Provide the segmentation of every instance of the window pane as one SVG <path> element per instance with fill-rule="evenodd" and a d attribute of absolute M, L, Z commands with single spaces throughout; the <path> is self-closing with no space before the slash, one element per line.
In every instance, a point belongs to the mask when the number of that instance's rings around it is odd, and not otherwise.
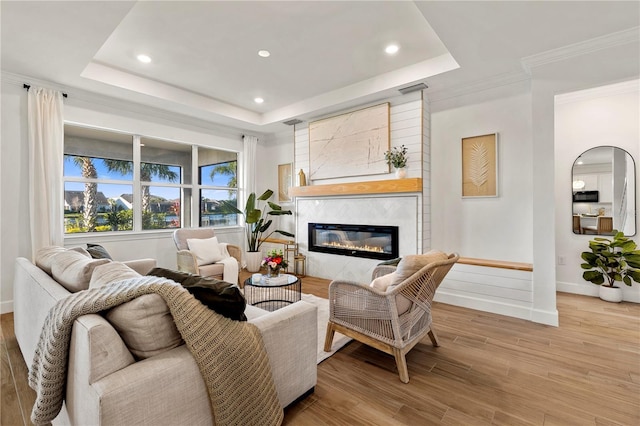
<path fill-rule="evenodd" d="M 232 226 L 238 224 L 238 218 L 236 213 L 231 212 L 225 204 L 227 202 L 237 208 L 237 191 L 225 190 L 210 190 L 204 189 L 200 191 L 200 226 L 204 227 L 211 226 Z"/>
<path fill-rule="evenodd" d="M 200 175 L 199 177 L 201 185 L 206 186 L 215 186 L 222 187 L 237 188 L 237 161 L 230 161 L 221 163 L 203 166 L 200 167 Z"/>
<path fill-rule="evenodd" d="M 132 185 L 123 185 L 105 184 L 66 182 L 64 196 L 64 217 L 65 233 L 99 232 L 132 230 Z"/>
<path fill-rule="evenodd" d="M 133 162 L 125 160 L 119 160 L 90 157 L 84 157 L 78 156 L 64 155 L 64 177 L 78 177 L 98 179 L 125 180 L 133 180 Z"/>
<path fill-rule="evenodd" d="M 181 226 L 181 209 L 180 188 L 151 186 L 143 185 L 142 190 L 143 230 L 157 229 L 178 228 Z"/>
<path fill-rule="evenodd" d="M 147 138 L 141 138 L 141 160 L 140 181 L 147 182 L 185 184 L 191 184 L 192 182 L 190 169 L 192 168 L 191 159 L 191 145 L 171 142 Z"/>

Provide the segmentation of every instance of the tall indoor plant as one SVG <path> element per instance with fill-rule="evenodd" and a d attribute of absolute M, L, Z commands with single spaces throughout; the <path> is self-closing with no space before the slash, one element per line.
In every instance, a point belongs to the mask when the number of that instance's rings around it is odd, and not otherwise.
<path fill-rule="evenodd" d="M 622 290 L 615 285 L 616 281 L 620 281 L 630 287 L 634 281 L 640 284 L 640 250 L 636 250 L 637 244 L 632 240 L 624 236 L 623 232 L 614 231 L 612 239 L 597 237 L 588 242 L 590 251 L 582 252 L 581 257 L 585 262 L 580 265 L 586 271 L 582 274 L 584 279 L 600 286 L 600 298 L 609 301 L 622 301 Z"/>
<path fill-rule="evenodd" d="M 225 204 L 234 212 L 243 215 L 245 219 L 245 229 L 247 245 L 247 270 L 250 272 L 256 272 L 260 269 L 260 265 L 262 258 L 260 248 L 264 240 L 274 233 L 278 233 L 285 236 L 294 237 L 295 235 L 286 231 L 280 230 L 274 230 L 265 235 L 268 232 L 273 220 L 268 216 L 292 215 L 291 210 L 283 210 L 281 206 L 267 200 L 274 194 L 272 190 L 268 189 L 261 195 L 257 198 L 255 193 L 251 193 L 246 201 L 244 211 L 242 211 L 229 203 Z M 260 201 L 266 202 L 267 206 L 260 207 Z"/>

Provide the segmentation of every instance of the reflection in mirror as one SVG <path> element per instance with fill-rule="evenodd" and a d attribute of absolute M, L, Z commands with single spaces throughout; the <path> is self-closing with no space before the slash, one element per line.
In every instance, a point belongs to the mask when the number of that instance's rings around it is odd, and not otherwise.
<path fill-rule="evenodd" d="M 635 162 L 629 153 L 622 149 L 609 146 L 603 146 L 587 150 L 577 158 L 573 165 L 572 172 L 573 204 L 573 233 L 580 234 L 611 235 L 613 230 L 623 231 L 626 236 L 632 236 L 636 234 L 636 197 Z"/>

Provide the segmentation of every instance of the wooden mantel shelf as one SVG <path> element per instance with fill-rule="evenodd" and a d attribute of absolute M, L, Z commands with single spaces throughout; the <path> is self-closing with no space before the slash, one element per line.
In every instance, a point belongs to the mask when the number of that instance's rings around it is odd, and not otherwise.
<path fill-rule="evenodd" d="M 342 195 L 381 194 L 396 193 L 422 192 L 422 178 L 406 178 L 404 179 L 398 179 L 334 184 L 293 187 L 289 189 L 289 195 L 297 197 L 331 196 Z"/>

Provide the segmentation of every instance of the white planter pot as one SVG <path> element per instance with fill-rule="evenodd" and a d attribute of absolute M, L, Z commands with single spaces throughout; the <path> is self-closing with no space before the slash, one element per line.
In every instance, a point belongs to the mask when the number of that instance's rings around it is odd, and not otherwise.
<path fill-rule="evenodd" d="M 246 270 L 249 272 L 259 272 L 261 268 L 261 263 L 263 258 L 261 250 L 257 252 L 245 252 L 246 266 Z"/>
<path fill-rule="evenodd" d="M 618 287 L 609 287 L 604 285 L 600 285 L 599 290 L 599 297 L 603 300 L 610 302 L 621 302 L 623 298 L 622 289 Z"/>
<path fill-rule="evenodd" d="M 395 175 L 397 179 L 402 179 L 406 178 L 407 172 L 406 173 L 406 168 L 396 168 L 395 171 Z"/>

